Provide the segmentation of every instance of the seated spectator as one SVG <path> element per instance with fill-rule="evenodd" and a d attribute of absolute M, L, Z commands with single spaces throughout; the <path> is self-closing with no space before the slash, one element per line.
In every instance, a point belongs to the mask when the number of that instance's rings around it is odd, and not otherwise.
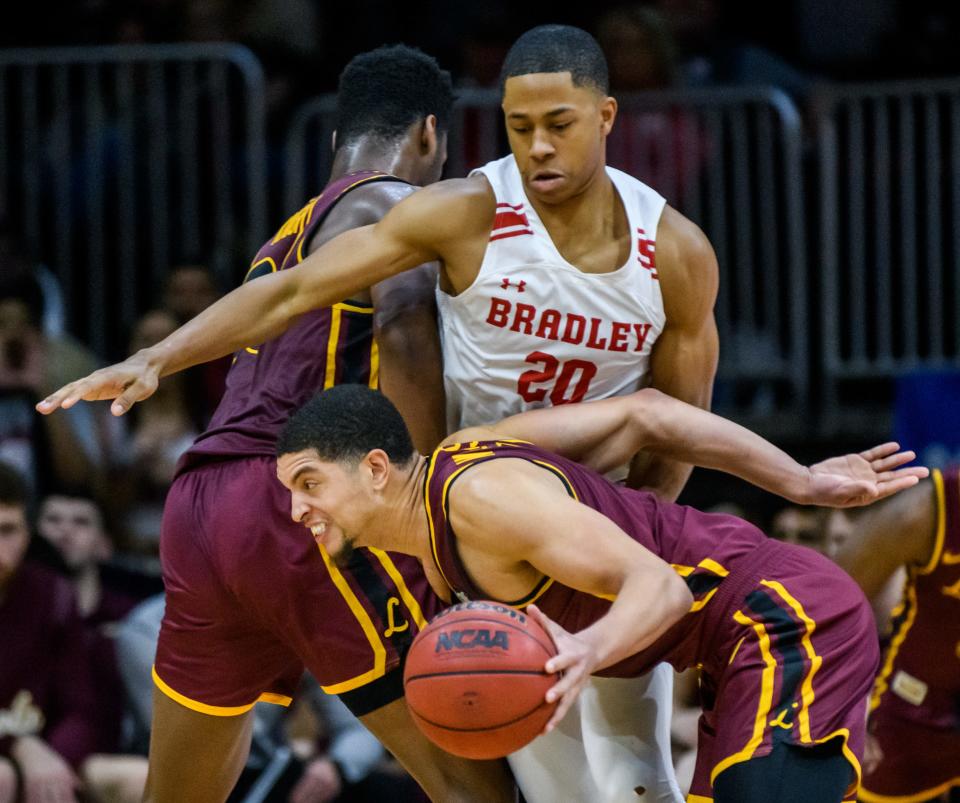
<path fill-rule="evenodd" d="M 199 433 L 200 426 L 191 415 L 186 389 L 186 374 L 175 374 L 161 379 L 156 392 L 133 409 L 130 414 L 131 438 L 128 469 L 126 477 L 130 502 L 125 528 L 131 540 L 131 547 L 143 551 L 155 551 L 158 543 L 164 498 L 173 478 L 177 462 Z M 152 310 L 143 315 L 135 326 L 130 346 L 131 352 L 153 345 L 176 329 L 178 321 L 166 310 Z"/>
<path fill-rule="evenodd" d="M 24 561 L 30 537 L 27 519 L 27 487 L 21 476 L 8 467 L 0 464 L 0 641 L 3 645 L 3 658 L 0 662 L 0 802 L 52 800 L 75 803 L 80 785 L 76 770 L 97 745 L 95 693 L 89 671 L 90 659 L 73 590 L 68 582 L 42 566 Z M 11 776 L 18 789 L 11 793 Z"/>
<path fill-rule="evenodd" d="M 175 317 L 179 326 L 194 317 L 216 301 L 221 296 L 214 274 L 208 267 L 198 264 L 183 264 L 172 268 L 165 281 L 162 292 L 163 308 Z M 188 368 L 185 384 L 191 414 L 201 428 L 205 428 L 222 397 L 225 387 L 226 376 L 232 363 L 232 355 L 226 355 L 222 358 Z"/>
<path fill-rule="evenodd" d="M 787 505 L 778 511 L 773 517 L 769 532 L 772 537 L 785 542 L 809 547 L 823 554 L 828 554 L 825 535 L 825 522 L 828 511 L 824 508 L 806 507 L 795 505 Z"/>

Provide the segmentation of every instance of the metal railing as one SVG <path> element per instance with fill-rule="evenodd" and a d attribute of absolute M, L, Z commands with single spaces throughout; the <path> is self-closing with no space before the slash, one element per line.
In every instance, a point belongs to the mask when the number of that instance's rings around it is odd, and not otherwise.
<path fill-rule="evenodd" d="M 137 314 L 155 302 L 152 298 L 170 267 L 178 262 L 206 260 L 229 287 L 236 281 L 236 252 L 254 253 L 266 235 L 264 82 L 261 67 L 251 52 L 234 44 L 187 44 L 8 50 L 0 51 L 0 196 L 3 215 L 20 230 L 26 246 L 56 271 L 69 304 L 70 327 L 102 355 L 110 343 L 124 342 Z"/>
<path fill-rule="evenodd" d="M 960 366 L 960 94 L 960 79 L 827 87 L 820 95 L 821 114 L 817 133 L 819 208 L 816 255 L 822 338 L 821 358 L 828 410 L 837 407 L 845 382 L 874 378 L 891 378 L 908 371 Z"/>

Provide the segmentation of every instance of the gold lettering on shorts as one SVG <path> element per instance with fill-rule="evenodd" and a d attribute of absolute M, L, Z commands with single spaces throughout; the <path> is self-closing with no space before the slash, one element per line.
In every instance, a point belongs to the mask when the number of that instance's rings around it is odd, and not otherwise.
<path fill-rule="evenodd" d="M 399 606 L 400 602 L 398 598 L 392 596 L 388 599 L 387 606 L 387 613 L 388 625 L 383 637 L 388 638 L 397 633 L 405 631 L 409 628 L 409 622 L 401 619 L 401 623 L 398 624 L 395 617 L 395 609 Z"/>

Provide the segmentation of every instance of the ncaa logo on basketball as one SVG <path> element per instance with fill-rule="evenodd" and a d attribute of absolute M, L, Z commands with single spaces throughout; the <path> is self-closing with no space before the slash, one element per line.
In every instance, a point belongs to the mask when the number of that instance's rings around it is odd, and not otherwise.
<path fill-rule="evenodd" d="M 503 630 L 492 631 L 488 629 L 465 629 L 439 633 L 436 643 L 435 653 L 444 652 L 457 649 L 490 648 L 498 647 L 504 650 L 509 650 L 508 632 Z"/>

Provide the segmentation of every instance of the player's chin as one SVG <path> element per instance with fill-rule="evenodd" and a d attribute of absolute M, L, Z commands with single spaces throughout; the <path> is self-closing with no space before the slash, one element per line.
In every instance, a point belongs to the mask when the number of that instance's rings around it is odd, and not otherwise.
<path fill-rule="evenodd" d="M 340 568 L 348 568 L 356 550 L 354 539 L 344 536 L 339 547 L 329 554 L 333 562 Z"/>

